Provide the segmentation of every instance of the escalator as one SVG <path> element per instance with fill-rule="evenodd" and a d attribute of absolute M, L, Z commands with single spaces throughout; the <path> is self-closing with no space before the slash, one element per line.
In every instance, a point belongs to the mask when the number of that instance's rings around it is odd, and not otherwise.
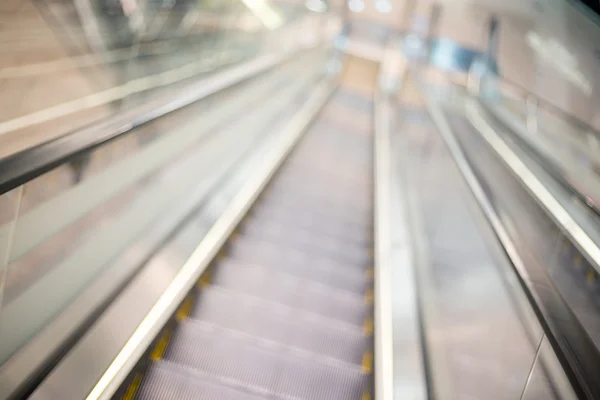
<path fill-rule="evenodd" d="M 277 398 L 343 399 L 369 399 L 371 393 L 373 310 L 372 225 L 372 136 L 367 128 L 372 105 L 370 100 L 342 86 L 337 91 L 230 238 L 213 264 L 205 272 L 115 397 L 129 399 L 181 399 L 204 398 L 233 399 Z"/>
<path fill-rule="evenodd" d="M 530 306 L 527 312 L 521 312 L 522 318 L 534 314 L 539 323 L 524 325 L 530 327 L 528 334 L 540 355 L 534 364 L 542 360 L 543 369 L 551 378 L 535 378 L 536 368 L 532 368 L 530 382 L 549 382 L 556 398 L 596 399 L 600 394 L 597 377 L 600 359 L 597 344 L 597 306 L 593 266 L 586 251 L 594 247 L 588 232 L 598 229 L 594 218 L 579 219 L 578 215 L 592 212 L 572 194 L 558 177 L 553 176 L 539 164 L 525 143 L 511 140 L 513 134 L 507 132 L 507 128 L 476 106 L 474 99 L 456 97 L 453 102 L 437 99 L 431 91 L 427 103 L 428 110 L 446 144 L 480 205 L 481 209 L 510 262 L 510 268 L 514 270 L 514 277 L 506 282 L 512 287 L 521 286 Z M 552 348 L 555 354 L 551 363 L 540 351 Z M 511 340 L 511 346 L 502 352 L 504 358 L 517 346 Z M 589 246 L 578 246 L 581 238 L 588 240 Z M 552 398 L 548 393 L 539 398 Z M 537 387 L 532 393 L 539 394 Z"/>
<path fill-rule="evenodd" d="M 388 59 L 381 64 L 320 50 L 278 69 L 214 95 L 213 103 L 200 103 L 162 119 L 164 135 L 147 144 L 139 127 L 133 135 L 138 153 L 153 145 L 166 157 L 167 143 L 180 145 L 169 154 L 177 173 L 162 180 L 143 180 L 153 191 L 139 191 L 139 198 L 152 203 L 153 208 L 130 207 L 148 219 L 126 250 L 114 254 L 94 248 L 93 262 L 107 258 L 101 279 L 125 278 L 108 291 L 94 281 L 82 294 L 105 295 L 102 305 L 85 314 L 83 329 L 59 342 L 51 363 L 36 365 L 36 382 L 30 383 L 31 358 L 17 365 L 28 380 L 16 395 L 0 393 L 0 398 L 63 399 L 312 399 L 472 398 L 575 399 L 571 384 L 579 378 L 561 370 L 570 366 L 561 356 L 564 352 L 535 300 L 519 284 L 513 254 L 509 254 L 465 170 L 469 167 L 449 144 L 443 129 L 453 128 L 460 143 L 485 172 L 486 147 L 475 148 L 461 139 L 470 128 L 454 123 L 465 115 L 445 105 L 442 125 L 412 78 L 406 78 L 399 93 L 386 91 L 384 82 L 392 82 Z M 150 218 L 166 206 L 178 212 L 161 215 L 170 227 L 150 242 L 143 231 L 155 231 Z M 122 179 L 140 170 L 115 162 L 112 176 Z M 41 339 L 27 343 L 28 356 L 49 343 Z M 145 167 L 162 171 L 166 163 L 154 157 Z M 78 187 L 95 182 L 92 174 L 73 184 Z M 483 184 L 499 181 L 497 176 L 477 176 Z M 105 235 L 118 242 L 119 224 Z M 186 121 L 187 130 L 179 132 L 173 121 Z M 519 189 L 505 183 L 509 200 Z M 91 210 L 101 198 L 85 196 Z M 40 338 L 53 331 L 40 322 Z M 524 245 L 517 248 L 521 255 L 530 250 Z M 178 139 L 185 133 L 189 145 Z M 84 305 L 71 300 L 68 307 Z M 538 230 L 547 226 L 533 221 Z M 15 375 L 4 374 L 6 383 Z M 382 85 L 375 94 L 377 78 Z"/>

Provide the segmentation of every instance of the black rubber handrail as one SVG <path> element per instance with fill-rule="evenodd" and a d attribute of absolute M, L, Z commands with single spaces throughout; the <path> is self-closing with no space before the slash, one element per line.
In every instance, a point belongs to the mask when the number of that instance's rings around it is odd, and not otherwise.
<path fill-rule="evenodd" d="M 119 137 L 132 131 L 136 128 L 174 111 L 178 110 L 227 88 L 234 86 L 249 78 L 259 75 L 289 56 L 279 56 L 254 59 L 248 62 L 246 68 L 234 67 L 237 71 L 232 71 L 220 81 L 210 84 L 203 80 L 193 84 L 188 90 L 173 97 L 156 99 L 158 100 L 145 104 L 126 112 L 120 113 L 103 121 L 81 128 L 49 141 L 29 148 L 4 158 L 0 159 L 0 195 L 8 192 L 55 168 Z"/>
<path fill-rule="evenodd" d="M 588 123 L 573 115 L 563 109 L 550 101 L 543 98 L 534 93 L 517 83 L 504 76 L 499 76 L 501 82 L 506 85 L 519 92 L 522 100 L 526 100 L 527 96 L 533 96 L 539 103 L 540 107 L 545 109 L 559 118 L 564 120 L 571 125 L 573 125 L 578 129 L 584 132 L 580 133 L 590 133 L 599 139 L 600 139 L 600 132 Z"/>
<path fill-rule="evenodd" d="M 121 116 L 71 132 L 65 135 L 14 154 L 0 160 L 0 195 L 10 191 L 24 184 L 66 162 L 130 131 L 154 118 L 143 115 L 137 119 L 133 119 Z"/>

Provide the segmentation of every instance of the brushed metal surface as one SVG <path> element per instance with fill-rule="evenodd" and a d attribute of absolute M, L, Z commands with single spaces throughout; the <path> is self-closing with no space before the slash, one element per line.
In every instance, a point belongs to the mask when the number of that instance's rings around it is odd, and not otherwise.
<path fill-rule="evenodd" d="M 436 315 L 430 327 L 425 314 L 425 329 L 433 329 L 429 339 L 435 342 L 431 349 L 446 352 L 440 359 L 447 365 L 439 365 L 433 370 L 436 374 L 447 373 L 444 390 L 450 390 L 449 398 L 483 398 L 506 399 L 520 398 L 526 384 L 541 334 L 536 341 L 523 323 L 521 315 L 499 269 L 506 266 L 506 260 L 497 259 L 498 252 L 490 251 L 488 239 L 494 235 L 483 235 L 480 230 L 489 228 L 483 223 L 480 212 L 451 156 L 433 124 L 424 118 L 406 118 L 406 142 L 411 185 L 417 193 L 419 209 L 430 272 L 427 276 L 432 279 L 429 296 Z M 432 375 L 433 383 L 436 384 L 436 375 Z M 423 109 L 416 109 L 416 113 L 423 113 Z"/>

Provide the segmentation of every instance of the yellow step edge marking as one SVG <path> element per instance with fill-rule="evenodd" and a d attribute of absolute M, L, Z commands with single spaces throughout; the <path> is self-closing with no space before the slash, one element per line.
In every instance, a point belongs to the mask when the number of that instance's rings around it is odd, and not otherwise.
<path fill-rule="evenodd" d="M 374 300 L 374 296 L 373 289 L 369 288 L 368 288 L 365 293 L 364 296 L 364 300 L 366 304 L 372 304 Z"/>
<path fill-rule="evenodd" d="M 179 308 L 176 314 L 176 319 L 181 322 L 182 321 L 188 318 L 189 314 L 190 314 L 194 304 L 194 297 L 190 295 L 188 295 L 185 299 L 181 306 Z"/>
<path fill-rule="evenodd" d="M 361 400 L 371 400 L 371 395 L 369 391 L 365 390 L 364 392 L 363 390 L 363 393 L 361 397 Z"/>
<path fill-rule="evenodd" d="M 582 262 L 582 258 L 580 254 L 576 254 L 574 257 L 574 260 L 573 260 L 576 266 L 581 266 Z"/>
<path fill-rule="evenodd" d="M 209 286 L 211 281 L 212 275 L 212 271 L 210 270 L 206 270 L 201 276 L 198 282 L 198 287 L 202 287 L 201 288 Z"/>
<path fill-rule="evenodd" d="M 365 318 L 363 326 L 363 330 L 365 335 L 368 336 L 372 335 L 373 333 L 374 322 L 372 317 L 370 316 L 369 316 Z"/>
<path fill-rule="evenodd" d="M 172 335 L 172 331 L 168 328 L 162 335 L 156 345 L 152 352 L 151 357 L 152 361 L 157 361 L 162 358 Z"/>
<path fill-rule="evenodd" d="M 372 371 L 372 367 L 373 355 L 371 351 L 364 351 L 361 365 L 362 373 L 366 375 L 371 373 Z"/>
<path fill-rule="evenodd" d="M 374 268 L 372 267 L 368 267 L 365 273 L 365 275 L 366 279 L 370 281 L 373 280 L 374 276 Z"/>
<path fill-rule="evenodd" d="M 595 283 L 596 279 L 596 275 L 593 269 L 589 268 L 591 269 L 588 269 L 586 276 L 588 283 L 591 284 Z"/>
<path fill-rule="evenodd" d="M 235 231 L 231 234 L 230 239 L 232 241 L 236 241 L 240 238 L 240 234 L 237 230 Z"/>
<path fill-rule="evenodd" d="M 374 249 L 373 247 L 369 247 L 367 251 L 369 257 L 373 257 L 374 255 Z"/>
<path fill-rule="evenodd" d="M 141 384 L 142 379 L 143 377 L 142 373 L 137 373 L 132 381 L 129 385 L 127 389 L 122 398 L 122 400 L 132 400 L 134 399 Z"/>

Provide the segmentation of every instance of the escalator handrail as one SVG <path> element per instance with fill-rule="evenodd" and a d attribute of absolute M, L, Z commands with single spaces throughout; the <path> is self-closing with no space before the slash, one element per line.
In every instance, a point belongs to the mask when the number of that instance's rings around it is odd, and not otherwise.
<path fill-rule="evenodd" d="M 498 78 L 502 84 L 507 86 L 514 90 L 518 93 L 518 97 L 523 101 L 527 101 L 527 98 L 532 97 L 537 102 L 538 106 L 545 109 L 559 118 L 565 121 L 576 128 L 577 133 L 584 134 L 589 133 L 598 139 L 600 139 L 600 131 L 588 123 L 577 117 L 550 101 L 538 95 L 516 82 L 504 76 L 498 76 Z"/>
<path fill-rule="evenodd" d="M 283 53 L 264 55 L 231 67 L 189 86 L 175 95 L 161 98 L 128 111 L 118 114 L 103 121 L 70 132 L 57 138 L 29 148 L 4 158 L 0 159 L 0 196 L 28 182 L 58 166 L 117 138 L 132 132 L 135 128 L 206 98 L 220 91 L 258 75 L 283 62 L 302 48 Z"/>

